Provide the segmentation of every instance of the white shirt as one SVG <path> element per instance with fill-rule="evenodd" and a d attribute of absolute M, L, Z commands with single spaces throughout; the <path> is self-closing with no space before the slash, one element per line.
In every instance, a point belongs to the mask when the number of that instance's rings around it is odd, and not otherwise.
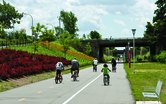
<path fill-rule="evenodd" d="M 57 62 L 56 66 L 56 70 L 62 70 L 63 64 L 62 62 Z"/>
<path fill-rule="evenodd" d="M 93 60 L 93 64 L 96 65 L 98 64 L 98 60 L 94 59 L 96 60 Z"/>

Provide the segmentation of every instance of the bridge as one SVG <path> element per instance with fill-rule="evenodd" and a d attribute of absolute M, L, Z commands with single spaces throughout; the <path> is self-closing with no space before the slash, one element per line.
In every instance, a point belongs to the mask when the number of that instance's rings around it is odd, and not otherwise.
<path fill-rule="evenodd" d="M 92 54 L 90 54 L 94 57 L 99 58 L 97 59 L 101 62 L 103 62 L 103 52 L 105 47 L 126 47 L 128 44 L 128 42 L 131 48 L 133 45 L 133 39 L 127 38 L 125 39 L 111 39 L 107 40 L 109 39 L 101 40 L 84 40 L 80 41 L 82 42 L 82 47 L 86 47 L 84 46 L 88 43 L 90 43 L 92 50 Z M 136 38 L 135 41 L 135 47 L 137 47 L 148 46 L 150 49 L 150 60 L 153 61 L 153 58 L 152 57 L 156 54 L 155 51 L 156 53 L 155 45 L 152 45 L 148 40 L 141 38 Z"/>

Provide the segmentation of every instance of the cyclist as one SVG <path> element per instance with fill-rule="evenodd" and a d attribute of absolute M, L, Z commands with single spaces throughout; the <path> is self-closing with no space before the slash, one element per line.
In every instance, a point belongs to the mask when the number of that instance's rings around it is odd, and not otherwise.
<path fill-rule="evenodd" d="M 117 64 L 115 59 L 113 57 L 111 62 L 112 64 L 112 70 L 116 71 L 116 64 Z"/>
<path fill-rule="evenodd" d="M 93 60 L 93 71 L 97 71 L 97 67 L 98 61 L 96 58 Z"/>
<path fill-rule="evenodd" d="M 62 76 L 61 73 L 64 68 L 63 63 L 61 62 L 57 62 L 56 67 L 56 78 L 60 78 Z"/>
<path fill-rule="evenodd" d="M 107 64 L 105 63 L 103 66 L 102 70 L 100 71 L 103 72 L 103 76 L 105 76 L 106 75 L 108 79 L 110 78 L 109 74 L 109 70 L 111 73 L 111 70 L 109 69 Z"/>
<path fill-rule="evenodd" d="M 71 79 L 73 76 L 73 71 L 77 70 L 77 75 L 79 78 L 79 63 L 76 59 L 75 57 L 71 62 Z"/>

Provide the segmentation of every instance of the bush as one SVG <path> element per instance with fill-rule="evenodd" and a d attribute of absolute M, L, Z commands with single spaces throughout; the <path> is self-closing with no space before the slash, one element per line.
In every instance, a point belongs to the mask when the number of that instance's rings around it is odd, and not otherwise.
<path fill-rule="evenodd" d="M 18 51 L 7 49 L 2 49 L 4 50 L 0 50 L 0 79 L 5 80 L 11 78 L 17 78 L 22 77 L 26 75 L 36 74 L 45 71 L 55 70 L 55 65 L 58 61 L 62 61 L 64 65 L 69 65 L 70 63 L 71 62 L 63 58 L 59 57 L 50 56 L 44 55 L 30 54 L 26 52 L 22 51 Z"/>
<path fill-rule="evenodd" d="M 161 53 L 155 56 L 155 58 L 158 62 L 165 63 L 166 63 L 166 51 L 161 51 Z"/>

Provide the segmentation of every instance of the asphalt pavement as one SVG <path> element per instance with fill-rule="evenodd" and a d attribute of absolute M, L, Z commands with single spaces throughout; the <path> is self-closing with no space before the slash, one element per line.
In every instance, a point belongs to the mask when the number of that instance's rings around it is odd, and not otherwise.
<path fill-rule="evenodd" d="M 110 81 L 110 85 L 108 86 L 104 86 L 103 81 L 103 76 L 101 72 L 103 66 L 102 64 L 97 66 L 98 70 L 97 72 L 93 72 L 92 67 L 90 67 L 80 71 L 80 75 L 79 76 L 78 81 L 74 82 L 71 78 L 71 74 L 67 74 L 63 75 L 63 82 L 60 84 L 55 84 L 54 79 L 54 78 L 27 85 L 0 93 L 0 104 L 135 104 L 135 101 L 131 93 L 129 82 L 126 77 L 126 74 L 124 69 L 123 68 L 123 64 L 117 64 L 117 72 L 111 72 L 110 75 L 111 80 Z M 108 64 L 110 69 L 112 64 Z"/>

